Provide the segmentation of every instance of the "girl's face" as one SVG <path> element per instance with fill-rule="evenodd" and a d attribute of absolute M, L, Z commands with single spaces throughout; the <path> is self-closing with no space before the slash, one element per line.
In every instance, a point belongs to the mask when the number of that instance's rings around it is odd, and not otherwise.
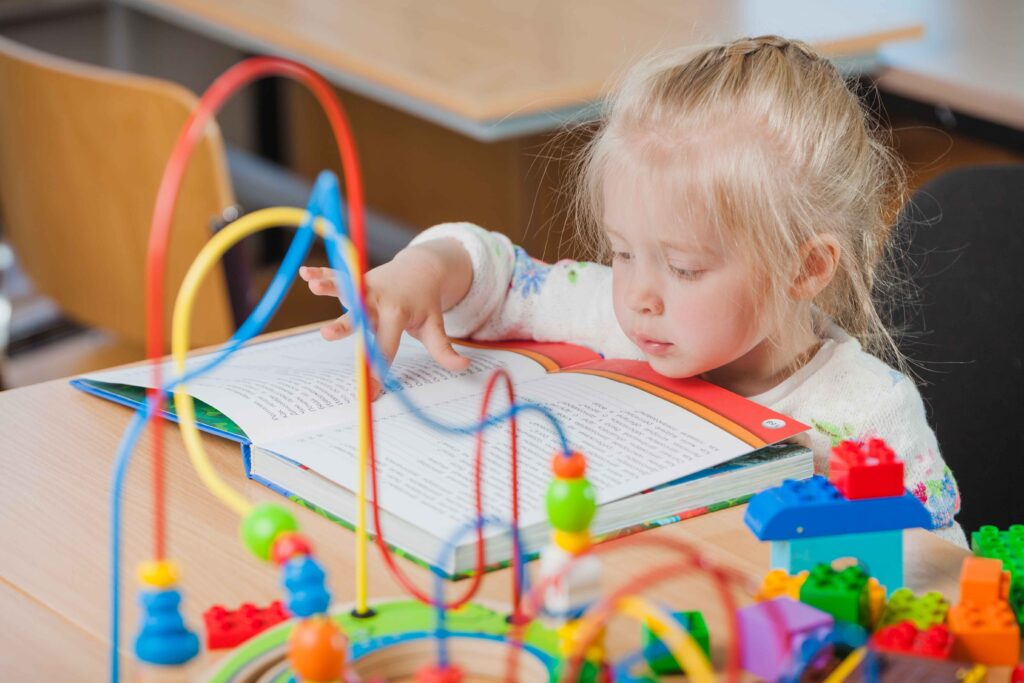
<path fill-rule="evenodd" d="M 758 292 L 764 292 L 764 283 L 758 283 L 747 261 L 724 245 L 706 221 L 694 219 L 695 211 L 677 212 L 673 204 L 638 184 L 609 172 L 604 189 L 604 221 L 612 252 L 614 310 L 621 328 L 643 352 L 653 369 L 668 377 L 702 376 L 725 386 L 735 383 L 718 380 L 762 374 L 768 335 L 758 304 Z"/>

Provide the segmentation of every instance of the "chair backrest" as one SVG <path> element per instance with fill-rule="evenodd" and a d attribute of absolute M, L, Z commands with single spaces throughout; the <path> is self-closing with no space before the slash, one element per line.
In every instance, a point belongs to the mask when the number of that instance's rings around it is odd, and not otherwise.
<path fill-rule="evenodd" d="M 173 144 L 197 100 L 190 92 L 172 83 L 84 65 L 38 52 L 0 37 L 0 206 L 3 228 L 22 267 L 40 292 L 52 298 L 69 317 L 134 343 L 144 340 L 144 277 L 149 228 L 158 185 Z M 193 156 L 181 190 L 172 228 L 167 264 L 165 316 L 168 339 L 174 298 L 189 264 L 210 235 L 211 220 L 234 201 L 219 129 L 211 124 Z M 217 270 L 204 285 L 193 323 L 192 346 L 220 342 L 230 335 L 232 322 L 223 272 Z"/>
<path fill-rule="evenodd" d="M 911 255 L 922 297 L 919 326 L 924 333 L 904 348 L 912 358 L 924 363 L 920 373 L 927 383 L 922 389 L 943 454 L 960 485 L 962 501 L 961 523 L 968 532 L 984 524 L 1024 523 L 1024 165 L 970 167 L 956 170 L 932 180 L 917 192 L 906 214 L 912 225 Z"/>

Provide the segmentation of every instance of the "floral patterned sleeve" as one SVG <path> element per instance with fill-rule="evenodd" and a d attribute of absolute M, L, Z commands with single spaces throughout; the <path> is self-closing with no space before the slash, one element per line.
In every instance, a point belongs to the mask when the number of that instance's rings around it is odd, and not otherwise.
<path fill-rule="evenodd" d="M 470 337 L 482 340 L 524 339 L 576 343 L 612 357 L 641 358 L 641 354 L 620 329 L 612 308 L 611 272 L 608 267 L 594 263 L 565 260 L 550 264 L 533 258 L 503 235 L 468 223 L 436 225 L 413 240 L 413 245 L 432 239 L 450 238 L 459 241 L 469 254 L 473 264 L 473 283 L 465 298 L 445 314 L 446 331 L 452 337 Z"/>

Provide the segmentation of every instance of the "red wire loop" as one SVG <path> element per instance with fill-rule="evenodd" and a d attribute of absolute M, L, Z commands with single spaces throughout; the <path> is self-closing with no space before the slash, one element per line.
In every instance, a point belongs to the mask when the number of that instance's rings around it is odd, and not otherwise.
<path fill-rule="evenodd" d="M 151 226 L 147 256 L 146 293 L 147 358 L 152 361 L 154 386 L 162 386 L 161 358 L 165 353 L 163 315 L 166 256 L 176 203 L 189 160 L 196 144 L 201 140 L 212 117 L 237 90 L 258 79 L 273 76 L 289 77 L 306 85 L 323 108 L 339 148 L 348 203 L 348 216 L 351 238 L 358 254 L 360 272 L 365 271 L 365 235 L 362 179 L 354 140 L 346 114 L 330 85 L 316 72 L 296 62 L 276 57 L 253 57 L 237 64 L 218 77 L 202 96 L 186 122 L 173 148 L 158 189 Z M 146 395 L 156 403 L 150 416 L 154 455 L 153 483 L 155 556 L 161 560 L 165 554 L 165 504 L 163 420 L 154 418 L 162 409 L 163 395 L 158 389 L 151 389 Z M 362 372 L 369 372 L 365 363 Z"/>

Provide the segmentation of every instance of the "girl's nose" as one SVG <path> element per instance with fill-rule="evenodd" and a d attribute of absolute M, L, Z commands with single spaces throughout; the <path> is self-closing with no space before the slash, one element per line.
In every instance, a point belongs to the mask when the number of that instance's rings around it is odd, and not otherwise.
<path fill-rule="evenodd" d="M 656 282 L 650 279 L 641 277 L 634 277 L 629 293 L 629 305 L 634 312 L 646 315 L 660 315 L 663 311 L 663 302 Z"/>

